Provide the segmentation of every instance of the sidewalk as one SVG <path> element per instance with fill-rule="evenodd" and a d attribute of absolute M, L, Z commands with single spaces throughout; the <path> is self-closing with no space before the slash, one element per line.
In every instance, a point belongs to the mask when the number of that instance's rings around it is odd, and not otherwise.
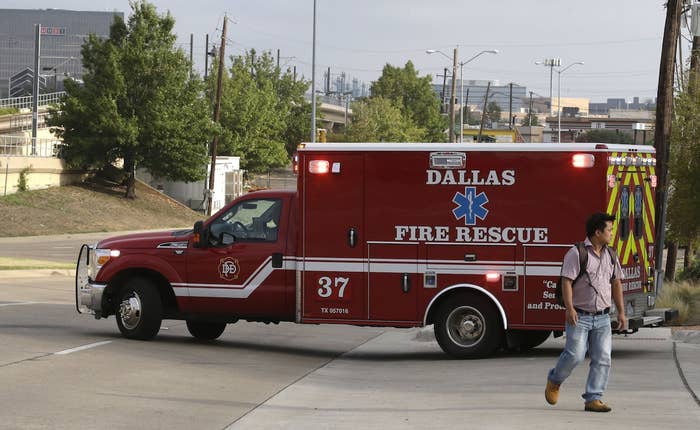
<path fill-rule="evenodd" d="M 585 413 L 580 395 L 585 384 L 587 365 L 580 365 L 563 387 L 559 405 L 549 407 L 543 396 L 546 371 L 554 364 L 563 345 L 563 339 L 551 339 L 530 353 L 501 355 L 490 359 L 465 361 L 447 359 L 433 341 L 415 341 L 418 330 L 391 330 L 347 353 L 282 391 L 229 427 L 233 429 L 261 429 L 276 428 L 295 429 L 318 428 L 350 429 L 361 428 L 379 429 L 470 428 L 506 429 L 537 429 L 561 427 L 564 422 L 569 429 L 612 428 L 656 429 L 661 428 L 696 429 L 700 420 L 700 407 L 692 398 L 681 381 L 673 356 L 673 343 L 670 338 L 670 329 L 643 329 L 634 336 L 614 338 L 613 369 L 606 399 L 614 409 L 610 414 Z M 677 344 L 679 360 L 689 382 L 697 392 L 700 388 L 700 349 L 695 345 Z"/>

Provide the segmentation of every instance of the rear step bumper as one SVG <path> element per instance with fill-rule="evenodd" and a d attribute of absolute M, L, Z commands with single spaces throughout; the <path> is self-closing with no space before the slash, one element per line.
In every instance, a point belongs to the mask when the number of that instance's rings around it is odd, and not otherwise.
<path fill-rule="evenodd" d="M 678 310 L 670 308 L 661 308 L 657 309 L 652 309 L 645 312 L 644 316 L 629 318 L 628 323 L 627 333 L 631 332 L 635 332 L 639 330 L 639 328 L 650 326 L 661 325 L 678 317 Z M 616 321 L 612 321 L 613 329 L 613 333 L 626 333 L 615 329 Z"/>

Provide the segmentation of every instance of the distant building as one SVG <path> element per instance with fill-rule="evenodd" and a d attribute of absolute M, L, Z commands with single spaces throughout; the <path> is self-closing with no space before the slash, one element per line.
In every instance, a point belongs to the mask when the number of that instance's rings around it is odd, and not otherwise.
<path fill-rule="evenodd" d="M 456 84 L 456 104 L 459 106 L 463 105 L 476 106 L 480 112 L 483 108 L 487 86 L 489 81 L 483 80 L 464 80 L 463 95 L 464 93 L 464 100 L 462 100 L 461 82 L 457 79 Z M 491 81 L 491 85 L 489 89 L 489 97 L 488 102 L 496 102 L 504 113 L 508 113 L 510 101 L 510 87 L 508 84 L 502 85 L 497 81 Z M 523 100 L 527 95 L 526 87 L 515 84 L 513 84 L 512 93 L 512 109 L 514 113 L 521 110 Z M 444 89 L 442 83 L 433 83 L 433 89 L 442 101 L 444 106 L 449 106 L 451 95 L 451 79 L 446 79 Z"/>
<path fill-rule="evenodd" d="M 650 99 L 640 102 L 640 97 L 634 97 L 632 103 L 628 103 L 625 98 L 608 98 L 606 102 L 600 103 L 589 103 L 589 111 L 590 115 L 607 115 L 611 109 L 621 110 L 646 111 L 654 111 L 656 108 L 656 102 Z"/>
<path fill-rule="evenodd" d="M 22 9 L 0 9 L 0 99 L 10 96 L 10 85 L 15 87 L 15 96 L 24 95 L 31 95 L 31 85 L 27 85 L 34 75 L 35 24 L 42 24 L 42 29 L 39 73 L 42 77 L 41 91 L 62 91 L 63 81 L 67 75 L 75 79 L 82 79 L 83 74 L 81 50 L 81 46 L 89 34 L 95 34 L 101 37 L 107 37 L 115 15 L 124 16 L 123 12 L 107 12 L 75 11 L 55 9 L 38 10 Z M 14 85 L 11 79 L 15 75 Z"/>

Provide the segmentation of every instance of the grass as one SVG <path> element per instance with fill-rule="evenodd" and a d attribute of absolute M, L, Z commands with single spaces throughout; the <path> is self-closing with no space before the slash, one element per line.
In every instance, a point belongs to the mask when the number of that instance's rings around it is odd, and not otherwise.
<path fill-rule="evenodd" d="M 168 198 L 161 193 L 139 183 L 136 188 L 136 199 L 124 199 L 124 187 L 108 183 L 92 181 L 77 185 L 63 186 L 40 190 L 21 192 L 6 196 L 0 196 L 0 237 L 23 236 L 156 229 L 163 228 L 191 228 L 195 221 L 204 218 L 204 216 Z"/>
<path fill-rule="evenodd" d="M 687 281 L 677 282 L 664 284 L 661 294 L 657 299 L 655 307 L 660 308 L 668 307 L 678 309 L 679 315 L 678 320 L 670 322 L 673 324 L 682 325 L 700 325 L 700 284 Z"/>
<path fill-rule="evenodd" d="M 0 270 L 22 270 L 45 269 L 75 269 L 75 264 L 71 263 L 62 263 L 39 260 L 10 258 L 0 257 Z"/>

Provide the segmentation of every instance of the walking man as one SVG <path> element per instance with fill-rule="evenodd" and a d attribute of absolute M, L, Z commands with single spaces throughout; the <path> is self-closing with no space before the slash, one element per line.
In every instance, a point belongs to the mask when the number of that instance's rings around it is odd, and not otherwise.
<path fill-rule="evenodd" d="M 545 393 L 546 402 L 553 405 L 557 403 L 560 385 L 566 380 L 576 366 L 583 361 L 587 351 L 591 361 L 584 394 L 585 410 L 595 412 L 608 412 L 612 409 L 601 400 L 607 385 L 611 361 L 611 327 L 609 314 L 612 298 L 617 310 L 618 330 L 625 330 L 627 326 L 621 286 L 622 271 L 616 253 L 608 246 L 611 242 L 614 217 L 605 213 L 595 213 L 586 222 L 586 239 L 583 243 L 573 247 L 565 255 L 562 267 L 562 296 L 566 311 L 566 343 L 555 367 L 549 371 Z M 580 258 L 579 250 L 585 248 L 587 255 Z"/>

